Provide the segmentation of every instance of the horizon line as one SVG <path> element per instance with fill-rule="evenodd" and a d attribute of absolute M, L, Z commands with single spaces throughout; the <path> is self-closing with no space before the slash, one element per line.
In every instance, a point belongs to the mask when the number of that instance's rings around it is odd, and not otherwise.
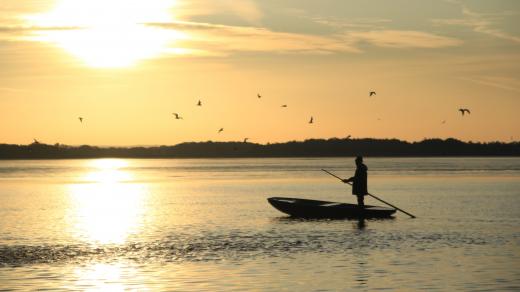
<path fill-rule="evenodd" d="M 505 144 L 520 143 L 520 141 L 516 140 L 505 141 L 501 140 L 479 141 L 467 140 L 463 140 L 453 137 L 442 138 L 438 137 L 432 137 L 428 138 L 426 137 L 420 140 L 405 140 L 397 138 L 394 138 L 357 137 L 359 138 L 346 137 L 342 138 L 338 137 L 331 137 L 329 138 L 309 138 L 301 140 L 289 140 L 277 142 L 263 142 L 265 143 L 250 141 L 245 142 L 238 140 L 217 141 L 211 140 L 189 141 L 185 141 L 173 144 L 144 144 L 122 145 L 106 145 L 100 144 L 96 145 L 92 144 L 66 144 L 57 142 L 55 143 L 50 143 L 35 141 L 31 143 L 23 144 L 0 142 L 0 145 L 5 145 L 28 146 L 35 144 L 54 146 L 61 146 L 78 147 L 85 146 L 96 147 L 129 148 L 142 147 L 146 148 L 159 147 L 171 147 L 183 144 L 196 143 L 241 143 L 265 146 L 275 144 L 280 144 L 298 142 L 303 142 L 317 140 L 317 141 L 321 140 L 325 141 L 330 140 L 350 140 L 354 141 L 365 140 L 395 140 L 408 143 L 418 143 L 430 140 L 439 140 L 441 141 L 454 140 L 465 143 L 478 143 L 482 144 L 501 143 Z"/>

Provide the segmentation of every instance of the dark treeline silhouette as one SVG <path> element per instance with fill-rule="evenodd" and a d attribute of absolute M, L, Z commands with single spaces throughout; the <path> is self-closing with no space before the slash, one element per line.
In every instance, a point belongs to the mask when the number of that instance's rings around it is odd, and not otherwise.
<path fill-rule="evenodd" d="M 344 139 L 332 138 L 330 139 L 311 139 L 303 141 L 294 141 L 282 143 L 262 144 L 238 142 L 187 142 L 172 146 L 134 147 L 119 147 L 71 146 L 60 144 L 49 145 L 37 142 L 27 145 L 0 144 L 0 159 L 54 159 L 111 157 L 128 158 L 192 158 L 235 157 L 334 157 L 362 155 L 367 156 L 386 156 L 390 157 L 403 156 L 520 156 L 520 142 L 507 143 L 499 142 L 482 143 L 466 142 L 451 138 L 447 139 L 428 139 L 418 142 L 410 142 L 393 139 Z"/>

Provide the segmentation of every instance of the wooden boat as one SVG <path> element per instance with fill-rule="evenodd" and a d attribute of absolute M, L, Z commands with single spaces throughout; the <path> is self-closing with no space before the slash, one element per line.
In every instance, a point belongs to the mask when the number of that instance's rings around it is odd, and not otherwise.
<path fill-rule="evenodd" d="M 396 211 L 395 209 L 384 207 L 367 205 L 362 209 L 356 204 L 333 202 L 295 198 L 277 197 L 272 197 L 267 200 L 276 209 L 293 217 L 308 218 L 387 218 L 392 216 Z"/>

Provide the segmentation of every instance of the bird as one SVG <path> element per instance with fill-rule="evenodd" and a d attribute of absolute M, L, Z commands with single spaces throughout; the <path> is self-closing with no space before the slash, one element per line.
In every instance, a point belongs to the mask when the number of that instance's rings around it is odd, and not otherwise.
<path fill-rule="evenodd" d="M 284 104 L 280 106 L 286 108 L 287 106 L 288 105 Z"/>
<path fill-rule="evenodd" d="M 442 124 L 445 124 L 446 122 L 446 120 L 444 120 L 443 119 Z"/>
<path fill-rule="evenodd" d="M 202 103 L 200 99 L 197 104 L 197 106 L 202 106 Z"/>
<path fill-rule="evenodd" d="M 369 97 L 370 96 L 376 95 L 376 92 L 374 91 L 370 91 L 369 93 Z"/>
<path fill-rule="evenodd" d="M 247 140 L 250 138 L 244 138 L 243 143 L 247 143 Z"/>
<path fill-rule="evenodd" d="M 220 128 L 218 131 L 218 133 L 221 133 L 224 129 L 225 128 Z"/>
<path fill-rule="evenodd" d="M 83 120 L 83 117 L 78 117 L 78 118 L 80 122 L 81 124 Z"/>
<path fill-rule="evenodd" d="M 312 115 L 308 123 L 311 124 L 313 123 L 313 118 Z"/>
<path fill-rule="evenodd" d="M 177 113 L 172 113 L 175 117 L 175 119 L 184 119 Z"/>
<path fill-rule="evenodd" d="M 263 97 L 258 93 L 257 92 L 257 97 L 259 98 Z"/>
<path fill-rule="evenodd" d="M 461 112 L 462 116 L 464 116 L 465 112 L 468 112 L 466 113 L 471 114 L 470 110 L 466 108 L 461 108 L 457 109 Z"/>

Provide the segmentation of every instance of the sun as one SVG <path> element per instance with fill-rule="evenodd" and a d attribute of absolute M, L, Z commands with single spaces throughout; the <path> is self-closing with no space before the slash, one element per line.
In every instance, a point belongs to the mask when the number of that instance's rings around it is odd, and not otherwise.
<path fill-rule="evenodd" d="M 32 38 L 36 40 L 53 43 L 81 60 L 87 65 L 93 67 L 106 68 L 129 67 L 144 59 L 155 57 L 167 52 L 171 52 L 168 47 L 187 36 L 183 33 L 172 29 L 165 29 L 149 25 L 149 23 L 162 23 L 174 21 L 172 11 L 176 3 L 171 0 L 149 0 L 145 1 L 139 0 L 62 0 L 57 2 L 54 8 L 46 13 L 27 16 L 27 20 L 31 26 L 46 27 L 57 27 L 63 29 L 43 30 L 38 32 Z"/>

